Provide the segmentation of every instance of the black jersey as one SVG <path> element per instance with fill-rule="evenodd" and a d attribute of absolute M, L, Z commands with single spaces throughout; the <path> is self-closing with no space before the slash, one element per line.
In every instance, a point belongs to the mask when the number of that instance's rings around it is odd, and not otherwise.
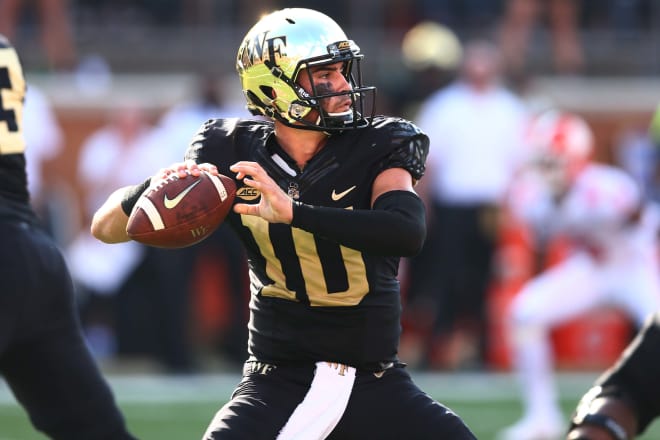
<path fill-rule="evenodd" d="M 124 419 L 115 402 L 112 391 L 103 378 L 87 346 L 80 330 L 72 281 L 64 258 L 50 235 L 43 230 L 29 204 L 25 163 L 25 142 L 23 136 L 23 104 L 26 86 L 17 54 L 4 37 L 0 34 L 0 372 L 15 394 L 16 399 L 27 412 L 35 428 L 51 439 L 96 439 L 105 438 L 135 440 L 126 430 Z M 66 398 L 62 399 L 62 390 L 66 391 Z"/>
<path fill-rule="evenodd" d="M 251 284 L 249 353 L 260 360 L 274 363 L 334 361 L 366 369 L 380 369 L 381 363 L 396 361 L 400 326 L 400 288 L 397 276 L 399 258 L 369 255 L 286 224 L 272 224 L 259 217 L 240 215 L 231 212 L 228 219 L 247 249 Z M 233 176 L 228 167 L 239 160 L 257 161 L 291 198 L 311 205 L 351 209 L 371 209 L 372 185 L 377 175 L 385 169 L 399 167 L 407 169 L 416 180 L 422 177 L 428 146 L 428 137 L 411 123 L 397 118 L 377 117 L 369 128 L 347 131 L 330 136 L 325 147 L 308 162 L 302 171 L 277 143 L 271 122 L 250 120 L 222 119 L 208 121 L 193 139 L 185 158 L 216 164 L 220 173 Z M 258 202 L 259 193 L 237 181 L 237 202 Z"/>

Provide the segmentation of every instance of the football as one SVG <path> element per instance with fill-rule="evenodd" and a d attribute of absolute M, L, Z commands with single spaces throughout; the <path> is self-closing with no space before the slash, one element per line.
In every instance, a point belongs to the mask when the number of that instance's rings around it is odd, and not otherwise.
<path fill-rule="evenodd" d="M 175 174 L 154 187 L 148 189 L 140 196 L 129 217 L 126 230 L 129 237 L 133 240 L 147 245 L 164 248 L 180 248 L 194 245 L 209 236 L 224 220 L 232 207 L 236 191 L 234 180 L 224 175 L 213 175 L 203 171 L 199 176 L 188 175 L 182 179 Z"/>

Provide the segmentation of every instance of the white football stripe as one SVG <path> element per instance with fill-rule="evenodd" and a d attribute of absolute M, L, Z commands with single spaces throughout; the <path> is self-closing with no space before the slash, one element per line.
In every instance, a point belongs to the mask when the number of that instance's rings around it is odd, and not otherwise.
<path fill-rule="evenodd" d="M 210 178 L 217 190 L 221 200 L 223 202 L 227 199 L 228 195 L 226 189 L 223 184 L 220 178 L 205 171 L 205 172 Z"/>
<path fill-rule="evenodd" d="M 152 201 L 146 197 L 143 197 L 140 206 L 143 210 L 149 219 L 155 231 L 156 230 L 160 230 L 165 228 L 162 218 L 159 213 Z"/>

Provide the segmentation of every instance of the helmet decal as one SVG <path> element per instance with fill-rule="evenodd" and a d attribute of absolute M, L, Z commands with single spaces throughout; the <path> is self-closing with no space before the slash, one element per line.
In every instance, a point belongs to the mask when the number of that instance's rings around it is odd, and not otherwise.
<path fill-rule="evenodd" d="M 251 67 L 257 64 L 263 64 L 265 60 L 269 60 L 279 65 L 278 59 L 286 55 L 286 36 L 279 36 L 268 39 L 268 31 L 257 35 L 252 39 L 247 41 L 239 50 L 237 59 L 243 69 Z"/>

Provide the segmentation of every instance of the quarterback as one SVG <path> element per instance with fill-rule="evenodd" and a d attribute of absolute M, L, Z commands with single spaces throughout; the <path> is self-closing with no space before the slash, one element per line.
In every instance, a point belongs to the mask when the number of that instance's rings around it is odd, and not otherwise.
<path fill-rule="evenodd" d="M 207 121 L 193 137 L 183 162 L 163 169 L 142 184 L 116 190 L 96 213 L 92 226 L 93 235 L 108 243 L 125 241 L 127 214 L 144 188 L 172 173 L 209 171 L 234 177 L 238 188 L 235 205 L 227 220 L 241 239 L 248 253 L 251 287 L 248 354 L 242 380 L 225 406 L 219 410 L 206 431 L 204 439 L 438 439 L 471 439 L 475 437 L 456 414 L 432 399 L 415 385 L 397 355 L 400 331 L 401 300 L 397 272 L 400 257 L 416 254 L 425 240 L 425 208 L 412 187 L 423 176 L 429 140 L 414 124 L 399 118 L 374 116 L 375 88 L 362 85 L 359 48 L 332 19 L 311 9 L 293 8 L 273 12 L 252 26 L 239 47 L 236 64 L 249 110 L 260 118 L 254 120 L 218 119 Z"/>

